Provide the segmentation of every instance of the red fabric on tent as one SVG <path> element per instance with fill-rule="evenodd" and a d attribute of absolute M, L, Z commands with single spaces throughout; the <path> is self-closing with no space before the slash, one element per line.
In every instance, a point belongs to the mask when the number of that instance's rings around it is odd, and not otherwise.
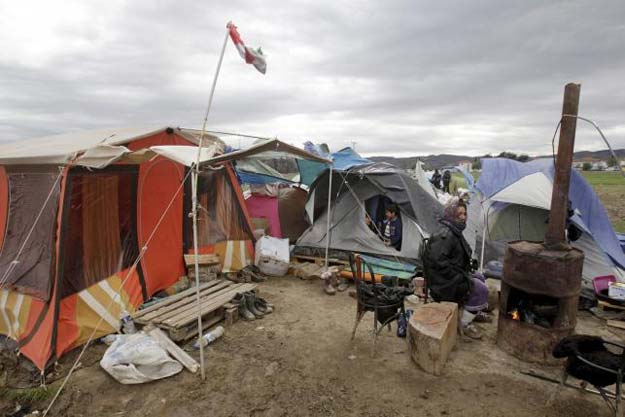
<path fill-rule="evenodd" d="M 57 357 L 60 357 L 62 354 L 70 349 L 79 336 L 79 329 L 76 320 L 76 309 L 77 295 L 75 294 L 61 299 L 59 306 L 59 314 L 57 328 L 57 340 L 56 347 Z"/>
<path fill-rule="evenodd" d="M 172 285 L 181 277 L 185 275 L 183 256 L 182 227 L 183 205 L 183 191 L 176 192 L 180 186 L 184 177 L 183 167 L 169 160 L 160 157 L 150 162 L 140 166 L 137 210 L 138 236 L 140 251 L 147 243 L 148 249 L 141 261 L 147 288 L 147 294 L 151 295 Z M 146 242 L 154 231 L 156 226 L 163 215 L 163 219 L 150 242 Z M 175 194 L 174 201 L 170 208 L 165 212 Z"/>
<path fill-rule="evenodd" d="M 269 227 L 269 234 L 274 237 L 278 238 L 282 238 L 282 234 L 278 208 L 278 199 L 274 197 L 259 195 L 253 195 L 245 200 L 248 211 L 251 218 L 264 218 L 268 221 Z"/>
<path fill-rule="evenodd" d="M 33 299 L 29 313 L 27 329 L 24 335 L 30 335 L 32 332 L 32 338 L 20 348 L 20 353 L 29 359 L 40 369 L 44 369 L 52 353 L 51 344 L 52 334 L 54 327 L 54 302 L 47 304 L 37 299 Z M 38 320 L 41 314 L 44 314 L 43 320 L 38 324 Z M 52 296 L 56 296 L 56 291 L 54 291 Z"/>
<path fill-rule="evenodd" d="M 8 210 L 8 179 L 4 167 L 0 166 L 0 250 L 2 249 L 5 233 L 7 220 Z"/>
<path fill-rule="evenodd" d="M 147 251 L 141 262 L 149 296 L 172 285 L 185 273 L 183 257 L 182 232 L 183 190 L 181 190 L 170 208 L 152 241 L 149 246 L 153 247 Z M 160 157 L 152 161 L 141 164 L 139 178 L 137 214 L 139 249 L 141 250 L 183 179 L 184 168 L 180 165 Z M 164 131 L 156 135 L 135 141 L 126 146 L 133 151 L 153 146 L 164 145 L 178 145 L 195 146 L 191 142 L 178 135 Z"/>
<path fill-rule="evenodd" d="M 145 300 L 143 300 L 142 290 L 140 281 L 139 276 L 135 268 L 130 277 L 126 278 L 130 270 L 126 269 L 118 273 L 122 280 L 126 279 L 126 280 L 123 286 L 128 295 L 130 303 L 135 307 L 137 307 L 142 304 Z"/>
<path fill-rule="evenodd" d="M 197 146 L 193 143 L 174 133 L 168 133 L 165 131 L 157 134 L 146 138 L 137 140 L 125 145 L 129 150 L 135 151 L 153 146 L 168 145 L 172 145 Z"/>

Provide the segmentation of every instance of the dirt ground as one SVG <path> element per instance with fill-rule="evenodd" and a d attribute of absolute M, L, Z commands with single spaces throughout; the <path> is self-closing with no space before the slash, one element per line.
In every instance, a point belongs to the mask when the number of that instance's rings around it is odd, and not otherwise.
<path fill-rule="evenodd" d="M 176 376 L 149 384 L 130 386 L 118 384 L 100 368 L 98 361 L 107 346 L 99 345 L 92 346 L 50 415 L 59 416 L 252 416 L 354 416 L 371 417 L 394 416 L 504 416 L 508 417 L 561 416 L 609 416 L 608 410 L 599 397 L 568 388 L 563 389 L 551 408 L 544 405 L 556 385 L 523 375 L 521 371 L 532 369 L 556 378 L 560 369 L 525 364 L 502 352 L 495 344 L 496 323 L 481 325 L 487 334 L 483 341 L 460 341 L 448 361 L 443 376 L 435 377 L 422 371 L 411 361 L 405 340 L 395 337 L 395 325 L 392 332 L 383 331 L 378 341 L 377 355 L 372 356 L 372 315 L 368 314 L 359 327 L 355 341 L 351 344 L 349 338 L 355 315 L 355 301 L 344 292 L 331 297 L 322 293 L 320 281 L 303 281 L 292 277 L 272 278 L 260 287 L 261 295 L 276 305 L 275 313 L 255 322 L 239 322 L 227 329 L 224 337 L 208 347 L 205 353 L 207 380 L 185 370 Z M 609 331 L 601 321 L 586 313 L 581 313 L 577 332 L 598 334 L 613 340 L 621 340 L 624 334 Z M 61 371 L 71 366 L 71 354 L 61 362 Z M 40 411 L 48 402 L 32 405 Z M 5 411 L 10 406 L 5 399 Z"/>

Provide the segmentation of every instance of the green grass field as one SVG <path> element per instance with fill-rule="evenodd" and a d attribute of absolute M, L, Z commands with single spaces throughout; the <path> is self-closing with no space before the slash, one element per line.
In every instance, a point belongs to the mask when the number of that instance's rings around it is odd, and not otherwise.
<path fill-rule="evenodd" d="M 586 171 L 581 173 L 588 182 L 592 185 L 605 207 L 616 231 L 621 233 L 625 233 L 625 179 L 619 172 L 600 172 Z"/>

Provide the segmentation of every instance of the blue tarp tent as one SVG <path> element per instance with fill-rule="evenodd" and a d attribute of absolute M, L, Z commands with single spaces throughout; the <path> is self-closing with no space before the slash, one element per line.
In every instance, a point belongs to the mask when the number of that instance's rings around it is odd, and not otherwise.
<path fill-rule="evenodd" d="M 482 227 L 489 233 L 485 240 L 514 240 L 519 238 L 530 240 L 542 240 L 550 206 L 554 175 L 554 164 L 551 158 L 540 159 L 524 163 L 502 158 L 482 159 L 482 173 L 476 185 L 478 204 L 473 201 L 470 209 L 481 208 L 484 219 Z M 597 275 L 609 271 L 621 279 L 625 279 L 622 272 L 625 268 L 625 255 L 605 209 L 592 188 L 578 171 L 572 171 L 569 195 L 571 207 L 577 213 L 570 219 L 578 228 L 584 232 L 581 239 L 572 245 L 584 250 L 587 259 L 584 268 L 584 283 L 586 288 L 590 287 L 592 278 Z M 497 227 L 489 217 L 496 217 L 509 220 L 501 221 Z M 473 216 L 475 225 L 481 220 Z M 492 237 L 493 233 L 499 233 L 498 237 Z"/>

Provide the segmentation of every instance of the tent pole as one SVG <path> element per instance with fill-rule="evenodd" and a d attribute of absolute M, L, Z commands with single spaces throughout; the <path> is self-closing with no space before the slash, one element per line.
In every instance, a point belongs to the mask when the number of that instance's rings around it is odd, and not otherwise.
<path fill-rule="evenodd" d="M 198 342 L 200 350 L 200 362 L 201 376 L 202 380 L 206 380 L 204 358 L 204 352 L 202 340 L 203 334 L 203 329 L 201 313 L 199 272 L 199 252 L 197 218 L 198 203 L 197 198 L 197 190 L 199 170 L 199 166 L 204 137 L 206 130 L 207 121 L 212 103 L 217 81 L 226 47 L 229 33 L 227 29 L 212 85 L 198 145 L 196 162 L 192 168 L 192 217 L 193 221 L 194 257 L 195 282 L 196 288 L 197 313 L 198 335 Z"/>
<path fill-rule="evenodd" d="M 333 167 L 334 166 L 330 165 L 330 171 L 328 191 L 328 204 L 327 202 L 328 209 L 326 237 L 325 260 L 325 267 L 329 269 L 329 250 L 331 235 L 331 218 L 332 214 L 331 205 L 332 187 Z"/>
<path fill-rule="evenodd" d="M 484 225 L 483 230 L 482 237 L 482 241 L 480 257 L 480 272 L 483 273 L 484 271 L 484 258 L 485 244 L 486 232 L 486 228 Z"/>
<path fill-rule="evenodd" d="M 481 204 L 483 215 L 483 224 L 482 241 L 480 257 L 480 273 L 484 273 L 484 257 L 485 245 L 486 231 L 488 219 L 487 214 L 488 213 L 484 211 L 484 206 L 481 202 Z"/>

